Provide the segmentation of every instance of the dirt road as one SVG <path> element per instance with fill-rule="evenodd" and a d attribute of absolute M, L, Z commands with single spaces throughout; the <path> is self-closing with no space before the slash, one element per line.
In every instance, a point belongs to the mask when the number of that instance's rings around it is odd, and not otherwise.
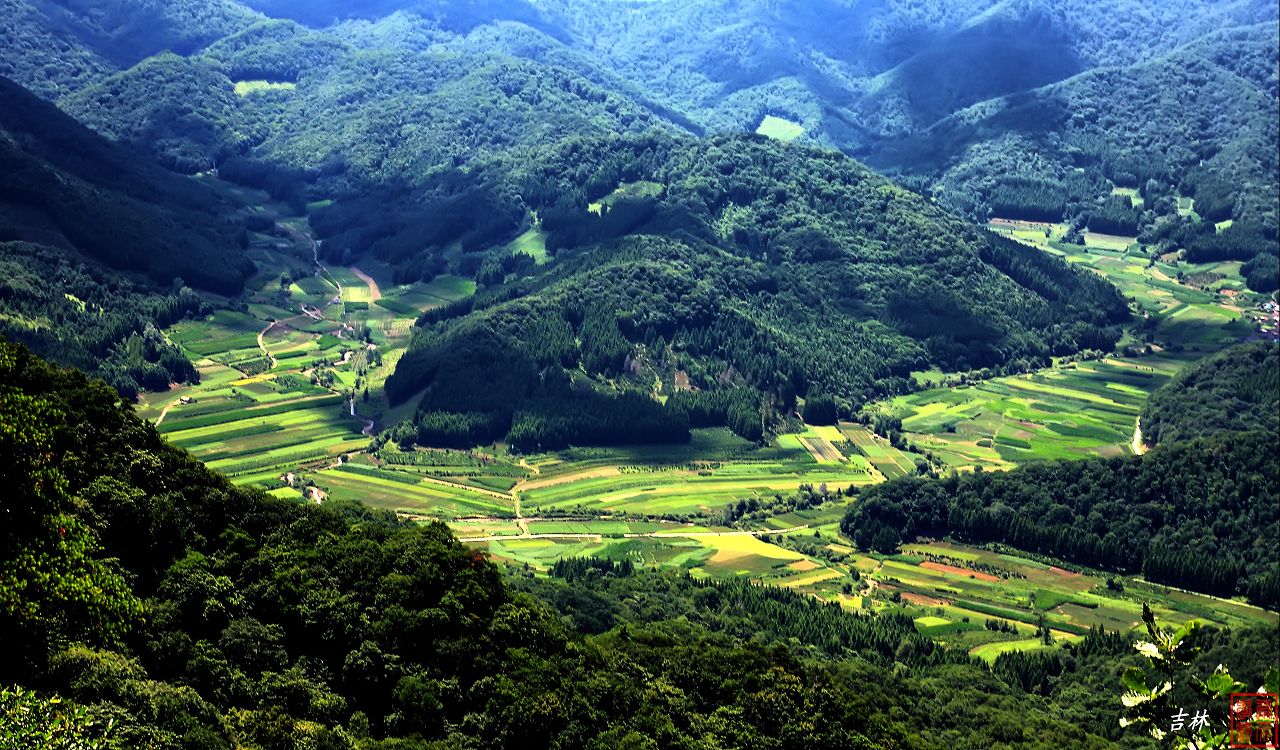
<path fill-rule="evenodd" d="M 277 364 L 277 360 L 270 352 L 265 345 L 264 338 L 267 333 L 278 324 L 278 321 L 273 320 L 268 326 L 258 333 L 257 338 L 257 342 L 258 346 L 268 358 L 270 365 L 269 369 L 274 369 Z"/>
<path fill-rule="evenodd" d="M 370 302 L 375 302 L 381 299 L 382 296 L 377 282 L 371 277 L 358 268 L 352 266 L 350 269 L 352 273 L 363 281 L 369 288 L 371 298 Z"/>
<path fill-rule="evenodd" d="M 1135 429 L 1131 445 L 1131 449 L 1134 454 L 1140 456 L 1145 454 L 1148 449 L 1143 440 L 1140 417 L 1135 424 Z"/>

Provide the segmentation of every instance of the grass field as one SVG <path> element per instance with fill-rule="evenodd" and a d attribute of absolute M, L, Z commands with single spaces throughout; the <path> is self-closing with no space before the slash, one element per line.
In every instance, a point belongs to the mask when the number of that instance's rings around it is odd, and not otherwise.
<path fill-rule="evenodd" d="M 538 265 L 544 265 L 550 260 L 546 246 L 546 234 L 539 229 L 531 228 L 510 243 L 507 248 L 509 254 L 513 255 L 524 254 L 528 255 L 534 259 Z"/>
<path fill-rule="evenodd" d="M 757 134 L 785 142 L 790 142 L 802 136 L 806 132 L 804 127 L 798 123 L 779 117 L 769 115 L 764 117 L 756 130 Z"/>
<path fill-rule="evenodd" d="M 1000 468 L 1031 460 L 1122 454 L 1131 441 L 1137 418 L 1149 394 L 1189 362 L 1185 356 L 1164 355 L 1135 358 L 1115 358 L 1071 363 L 1030 374 L 997 378 L 963 387 L 931 389 L 891 400 L 885 409 L 903 420 L 903 428 L 917 445 L 955 467 L 982 466 Z"/>

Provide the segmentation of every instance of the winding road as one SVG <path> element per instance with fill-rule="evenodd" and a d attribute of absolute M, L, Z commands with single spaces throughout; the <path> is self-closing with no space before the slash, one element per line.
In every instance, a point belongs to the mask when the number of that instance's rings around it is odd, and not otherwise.
<path fill-rule="evenodd" d="M 264 340 L 266 334 L 280 322 L 273 320 L 268 326 L 258 333 L 257 338 L 257 342 L 258 346 L 268 358 L 270 365 L 268 369 L 274 369 L 277 365 L 277 360 L 266 347 Z"/>

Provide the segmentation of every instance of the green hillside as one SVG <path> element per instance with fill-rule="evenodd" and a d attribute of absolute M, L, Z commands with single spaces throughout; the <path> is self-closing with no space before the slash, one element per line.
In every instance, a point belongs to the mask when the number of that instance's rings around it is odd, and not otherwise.
<path fill-rule="evenodd" d="M 189 382 L 199 378 L 188 359 L 157 330 L 206 309 L 205 303 L 187 285 L 224 294 L 237 294 L 254 266 L 242 255 L 239 206 L 201 185 L 149 163 L 143 156 L 107 141 L 7 79 L 0 79 L 0 270 L 0 333 L 64 364 L 76 366 L 107 380 L 124 394 L 133 395 L 143 389 L 166 390 L 171 382 Z"/>
<path fill-rule="evenodd" d="M 586 414 L 608 412 L 618 389 L 648 394 L 656 380 L 675 390 L 676 371 L 704 393 L 742 384 L 763 394 L 765 412 L 785 416 L 799 396 L 834 395 L 846 413 L 869 398 L 904 388 L 910 371 L 937 365 L 945 368 L 1022 367 L 1082 348 L 1107 348 L 1128 311 L 1122 299 L 1107 285 L 1058 261 L 977 230 L 835 153 L 786 146 L 758 137 L 694 140 L 647 138 L 574 142 L 535 166 L 521 200 L 537 213 L 558 261 L 546 271 L 528 269 L 421 330 L 387 387 L 393 402 L 431 385 L 423 408 L 430 412 L 486 413 L 486 428 L 473 434 L 482 441 L 506 435 L 514 410 L 530 399 L 547 399 L 553 412 L 569 401 Z M 684 434 L 679 409 L 661 409 L 652 404 L 653 436 L 668 441 Z M 615 191 L 619 182 L 662 186 L 658 194 L 619 200 L 595 213 L 587 205 Z M 547 446 L 573 440 L 584 424 L 544 443 L 535 437 L 520 442 Z M 531 423 L 542 423 L 534 407 L 519 407 Z"/>
<path fill-rule="evenodd" d="M 1142 428 L 1145 440 L 1154 445 L 1184 440 L 1220 432 L 1280 431 L 1280 350 L 1264 341 L 1232 347 L 1195 363 L 1151 396 L 1142 414 Z"/>

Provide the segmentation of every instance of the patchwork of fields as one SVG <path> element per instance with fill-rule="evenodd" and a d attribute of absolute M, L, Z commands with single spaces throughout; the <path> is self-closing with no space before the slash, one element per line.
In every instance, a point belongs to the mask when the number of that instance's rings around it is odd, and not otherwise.
<path fill-rule="evenodd" d="M 1148 395 L 1189 363 L 1249 336 L 1252 329 L 1242 311 L 1254 295 L 1244 292 L 1237 264 L 1190 264 L 1150 258 L 1134 238 L 1086 233 L 1084 246 L 1063 243 L 1067 226 L 996 220 L 991 229 L 1105 276 L 1131 301 L 1135 314 L 1145 319 L 1141 338 L 1122 341 L 1122 346 L 1141 353 L 1092 361 L 1060 362 L 1053 367 L 1030 374 L 1000 377 L 965 385 L 938 387 L 890 400 L 882 409 L 901 419 L 909 440 L 951 468 L 1006 468 L 1024 461 L 1122 454 L 1131 449 L 1139 415 Z M 940 383 L 947 380 L 943 374 L 930 373 L 920 379 Z M 1237 292 L 1233 298 L 1218 293 L 1223 288 Z M 1201 281 L 1203 289 L 1177 279 Z"/>
<path fill-rule="evenodd" d="M 238 483 L 258 485 L 283 496 L 324 497 L 303 485 L 302 470 L 338 469 L 345 460 L 368 447 L 370 433 L 387 408 L 380 391 L 421 312 L 473 294 L 474 282 L 446 277 L 410 287 L 380 284 L 376 276 L 387 276 L 382 268 L 331 268 L 320 265 L 303 217 L 276 217 L 275 231 L 253 235 L 249 255 L 260 271 L 247 283 L 248 297 L 241 310 L 221 308 L 203 320 L 178 323 L 165 334 L 189 354 L 201 374 L 201 383 L 145 396 L 137 411 L 157 423 L 162 433 Z M 359 497 L 338 480 L 337 492 Z"/>
<path fill-rule="evenodd" d="M 444 520 L 466 541 L 505 565 L 544 571 L 558 559 L 585 555 L 684 568 L 696 576 L 743 576 L 856 608 L 910 612 L 922 632 L 963 646 L 985 660 L 1007 651 L 1045 648 L 1043 627 L 1055 642 L 1070 641 L 1095 625 L 1124 630 L 1134 627 L 1145 600 L 1169 623 L 1195 618 L 1227 625 L 1277 618 L 1242 604 L 1173 591 L 1138 581 L 1063 570 L 1021 556 L 940 543 L 912 545 L 894 557 L 857 554 L 838 533 L 848 491 L 926 469 L 925 452 L 945 466 L 1006 468 L 1030 460 L 1119 454 L 1128 451 L 1145 398 L 1187 363 L 1242 336 L 1249 328 L 1215 288 L 1236 288 L 1231 266 L 1189 269 L 1143 257 L 1131 239 L 1090 235 L 1085 248 L 1061 244 L 1061 227 L 1007 223 L 996 228 L 1112 278 L 1150 321 L 1140 354 L 1058 364 L 1048 370 L 958 385 L 945 372 L 921 373 L 917 378 L 938 386 L 881 405 L 900 419 L 913 453 L 856 423 L 805 427 L 762 448 L 721 429 L 696 430 L 688 445 L 574 449 L 517 457 L 500 444 L 471 451 L 432 449 L 368 452 L 372 430 L 412 414 L 414 402 L 391 409 L 380 394 L 422 312 L 474 294 L 474 282 L 444 276 L 428 284 L 394 285 L 380 266 L 323 267 L 303 218 L 280 218 L 275 232 L 255 236 L 250 254 L 261 269 L 241 310 L 222 309 L 201 321 L 181 323 L 165 333 L 197 362 L 202 383 L 150 396 L 138 407 L 167 437 L 240 483 L 259 485 L 284 498 L 355 500 L 417 520 Z M 508 248 L 548 264 L 543 235 L 531 229 Z M 653 186 L 635 182 L 600 203 L 650 194 Z M 814 508 L 792 504 L 801 488 L 830 499 Z M 1207 289 L 1180 283 L 1190 269 Z"/>

